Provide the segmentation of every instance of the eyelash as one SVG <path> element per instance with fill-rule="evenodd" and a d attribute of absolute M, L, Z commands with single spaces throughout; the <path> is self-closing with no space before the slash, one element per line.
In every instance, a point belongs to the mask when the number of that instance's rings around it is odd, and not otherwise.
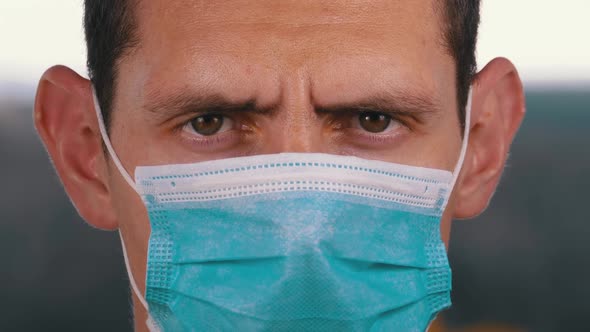
<path fill-rule="evenodd" d="M 237 119 L 226 114 L 215 112 L 194 115 L 174 129 L 185 133 L 184 138 L 190 145 L 195 145 L 199 148 L 213 148 L 220 145 L 231 145 L 232 141 L 236 144 L 244 138 L 240 136 L 246 133 L 240 133 L 237 127 L 244 126 L 239 122 L 247 119 Z M 368 110 L 352 110 L 350 111 L 338 112 L 338 114 L 328 114 L 331 118 L 329 122 L 335 130 L 343 132 L 347 130 L 355 131 L 356 141 L 360 143 L 371 144 L 384 144 L 392 141 L 395 137 L 398 130 L 394 130 L 396 133 L 388 133 L 389 129 L 382 133 L 372 133 L 362 129 L 353 127 L 352 122 L 357 121 L 360 116 L 365 113 L 372 113 L 383 114 L 390 118 L 391 123 L 388 127 L 399 125 L 403 129 L 412 130 L 407 120 L 398 114 Z M 190 129 L 193 121 L 199 117 L 208 115 L 218 115 L 233 121 L 232 128 L 209 136 L 200 135 L 194 132 L 194 129 Z M 341 125 L 348 123 L 348 125 L 343 126 Z M 349 134 L 344 135 L 349 137 Z"/>
<path fill-rule="evenodd" d="M 192 122 L 199 117 L 209 115 L 217 115 L 222 116 L 225 118 L 231 118 L 224 114 L 216 112 L 210 112 L 212 113 L 193 114 L 190 118 L 186 119 L 186 118 L 173 127 L 172 131 L 188 144 L 197 148 L 217 148 L 216 146 L 230 143 L 238 140 L 238 134 L 231 128 L 223 132 L 214 134 L 210 136 L 199 135 L 190 128 L 192 126 Z"/>
<path fill-rule="evenodd" d="M 232 129 L 235 121 L 231 118 L 223 114 L 215 113 L 208 113 L 206 114 L 201 114 L 195 117 L 193 117 L 188 121 L 184 123 L 182 129 L 191 132 L 196 136 L 201 137 L 211 137 L 216 136 Z M 208 136 L 197 133 L 193 126 L 193 121 L 199 118 L 206 116 L 220 116 L 224 119 L 220 130 L 227 126 L 231 127 L 224 130 L 213 134 Z M 227 120 L 231 121 L 230 124 L 227 124 Z"/>
<path fill-rule="evenodd" d="M 398 113 L 391 112 L 387 112 L 368 110 L 352 110 L 348 111 L 338 112 L 338 114 L 329 114 L 333 117 L 330 121 L 333 123 L 337 122 L 342 123 L 347 121 L 343 121 L 343 118 L 347 118 L 351 120 L 356 119 L 363 114 L 368 113 L 381 114 L 387 116 L 393 122 L 391 123 L 396 123 L 409 130 L 412 130 L 409 121 L 404 117 Z M 367 133 L 370 135 L 377 136 L 385 134 L 377 133 Z"/>

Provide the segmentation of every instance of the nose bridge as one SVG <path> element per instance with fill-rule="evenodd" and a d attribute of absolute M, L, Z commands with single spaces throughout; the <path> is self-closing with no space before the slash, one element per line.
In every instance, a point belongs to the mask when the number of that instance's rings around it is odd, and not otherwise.
<path fill-rule="evenodd" d="M 271 139 L 271 145 L 275 153 L 286 152 L 320 152 L 323 150 L 321 138 L 318 136 L 321 129 L 311 114 L 304 114 L 298 110 L 297 114 L 290 113 L 287 119 L 281 120 L 280 128 L 277 132 Z M 289 110 L 285 112 L 292 112 Z"/>
<path fill-rule="evenodd" d="M 272 137 L 270 137 L 270 146 L 273 153 L 288 152 L 320 152 L 323 150 L 321 137 L 321 132 L 322 128 L 314 109 L 311 98 L 311 87 L 310 80 L 304 65 L 298 65 L 295 69 L 284 72 L 281 87 L 282 100 L 280 110 L 274 120 Z"/>

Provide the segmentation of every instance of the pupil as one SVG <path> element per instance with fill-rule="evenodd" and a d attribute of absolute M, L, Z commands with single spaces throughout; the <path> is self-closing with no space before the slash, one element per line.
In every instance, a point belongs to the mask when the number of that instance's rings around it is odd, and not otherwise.
<path fill-rule="evenodd" d="M 216 134 L 221 128 L 223 124 L 223 116 L 219 115 L 211 114 L 203 115 L 196 118 L 191 122 L 194 130 L 198 133 L 205 136 L 210 136 Z"/>
<path fill-rule="evenodd" d="M 391 121 L 390 117 L 384 114 L 372 112 L 367 112 L 369 113 L 364 113 L 360 115 L 360 121 L 361 127 L 365 130 L 369 132 L 376 133 L 382 132 L 387 129 Z"/>

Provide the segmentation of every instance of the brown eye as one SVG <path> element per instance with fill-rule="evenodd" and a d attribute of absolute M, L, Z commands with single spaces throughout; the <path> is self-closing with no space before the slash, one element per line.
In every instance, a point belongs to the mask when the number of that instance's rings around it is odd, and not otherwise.
<path fill-rule="evenodd" d="M 391 117 L 385 114 L 374 112 L 364 112 L 359 115 L 359 124 L 361 128 L 369 132 L 374 133 L 379 133 L 383 132 L 390 126 L 391 122 Z"/>
<path fill-rule="evenodd" d="M 218 133 L 224 126 L 225 119 L 223 115 L 215 114 L 207 114 L 194 118 L 190 123 L 193 130 L 198 134 L 205 136 L 210 136 Z"/>

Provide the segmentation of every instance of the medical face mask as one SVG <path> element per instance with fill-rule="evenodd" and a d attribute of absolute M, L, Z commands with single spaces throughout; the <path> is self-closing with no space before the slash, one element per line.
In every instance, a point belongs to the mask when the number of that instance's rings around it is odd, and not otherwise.
<path fill-rule="evenodd" d="M 107 136 L 96 98 L 95 105 L 102 135 L 111 156 L 123 176 L 142 198 L 149 214 L 151 229 L 148 251 L 145 298 L 136 285 L 125 252 L 125 260 L 133 289 L 149 314 L 148 329 L 156 331 L 424 331 L 440 310 L 450 306 L 451 272 L 440 232 L 440 221 L 463 162 L 468 136 L 466 131 L 460 157 L 454 172 L 396 164 L 347 156 L 301 153 L 289 153 L 235 158 L 189 164 L 136 167 L 134 182 L 121 164 Z M 467 107 L 466 125 L 469 129 L 470 106 Z"/>

